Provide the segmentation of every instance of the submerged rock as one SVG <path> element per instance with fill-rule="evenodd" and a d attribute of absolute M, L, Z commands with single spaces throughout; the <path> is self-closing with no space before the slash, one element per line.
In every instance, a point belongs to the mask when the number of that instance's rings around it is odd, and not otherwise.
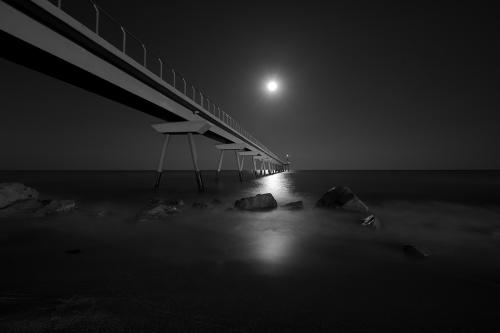
<path fill-rule="evenodd" d="M 138 214 L 138 221 L 144 221 L 155 220 L 168 217 L 169 216 L 180 213 L 180 209 L 176 206 L 172 205 L 160 204 L 149 206 Z"/>
<path fill-rule="evenodd" d="M 23 184 L 19 183 L 0 183 L 0 209 L 8 206 L 16 202 L 20 201 L 33 199 L 36 200 L 38 199 L 39 195 L 38 191 Z"/>
<path fill-rule="evenodd" d="M 404 245 L 403 247 L 403 251 L 406 256 L 411 259 L 424 259 L 429 257 L 430 253 L 427 251 L 423 249 L 417 247 L 413 245 Z"/>
<path fill-rule="evenodd" d="M 270 192 L 265 194 L 257 194 L 256 196 L 252 197 L 243 198 L 238 200 L 234 203 L 235 208 L 242 210 L 266 210 L 273 209 L 277 207 L 277 203 L 275 199 Z"/>
<path fill-rule="evenodd" d="M 294 201 L 296 202 L 291 202 L 284 205 L 282 207 L 292 210 L 304 209 L 303 208 L 303 201 Z"/>
<path fill-rule="evenodd" d="M 44 216 L 51 215 L 57 213 L 68 212 L 74 210 L 76 207 L 76 202 L 72 200 L 50 200 L 52 201 L 44 202 L 46 204 L 35 212 L 35 216 Z"/>
<path fill-rule="evenodd" d="M 207 208 L 210 206 L 205 202 L 194 202 L 192 205 L 193 208 L 197 208 L 202 209 Z"/>
<path fill-rule="evenodd" d="M 28 217 L 33 216 L 34 213 L 43 206 L 42 202 L 34 199 L 26 200 L 16 202 L 4 208 L 0 209 L 0 217 Z"/>
<path fill-rule="evenodd" d="M 350 188 L 342 186 L 337 187 L 333 187 L 324 194 L 321 198 L 316 204 L 317 207 L 338 208 L 342 208 L 348 210 L 359 212 L 368 213 L 370 212 L 369 208 L 354 194 Z"/>
<path fill-rule="evenodd" d="M 316 206 L 318 207 L 335 208 L 339 208 L 368 215 L 361 220 L 362 226 L 370 227 L 376 229 L 380 229 L 382 225 L 380 220 L 370 210 L 367 205 L 356 196 L 349 187 L 341 186 L 337 187 L 333 187 L 329 190 L 317 201 Z"/>
<path fill-rule="evenodd" d="M 150 202 L 151 205 L 155 205 L 162 204 L 172 206 L 178 206 L 176 207 L 184 206 L 184 201 L 180 199 L 172 199 L 156 198 L 152 198 Z"/>
<path fill-rule="evenodd" d="M 212 199 L 210 203 L 213 205 L 222 205 L 223 203 L 220 199 L 216 198 Z"/>
<path fill-rule="evenodd" d="M 361 220 L 361 225 L 364 226 L 373 228 L 377 228 L 377 229 L 381 228 L 381 223 L 379 219 L 373 214 L 370 215 L 362 219 Z"/>

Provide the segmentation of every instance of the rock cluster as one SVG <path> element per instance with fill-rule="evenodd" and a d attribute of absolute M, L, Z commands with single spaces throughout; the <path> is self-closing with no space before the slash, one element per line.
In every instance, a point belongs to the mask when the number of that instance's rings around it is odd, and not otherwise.
<path fill-rule="evenodd" d="M 153 199 L 150 204 L 140 211 L 137 217 L 137 221 L 143 222 L 162 219 L 176 214 L 181 213 L 181 207 L 184 206 L 184 202 L 181 200 L 173 200 Z"/>
<path fill-rule="evenodd" d="M 39 196 L 39 192 L 34 189 L 26 186 L 20 183 L 0 183 L 0 209 L 8 206 L 16 202 L 33 199 L 33 200 L 37 200 Z"/>
<path fill-rule="evenodd" d="M 283 205 L 282 207 L 288 209 L 292 210 L 296 210 L 303 209 L 303 201 L 295 201 Z"/>
<path fill-rule="evenodd" d="M 317 201 L 316 205 L 317 207 L 334 208 L 339 208 L 364 214 L 368 214 L 361 221 L 361 225 L 374 228 L 381 228 L 381 221 L 373 214 L 365 203 L 359 199 L 357 195 L 353 193 L 349 187 L 341 186 L 333 187 L 329 190 Z"/>
<path fill-rule="evenodd" d="M 277 207 L 277 203 L 275 199 L 270 192 L 263 194 L 257 194 L 256 196 L 243 198 L 238 200 L 234 203 L 234 207 L 241 210 L 268 210 L 273 209 Z"/>
<path fill-rule="evenodd" d="M 39 193 L 34 189 L 19 183 L 2 183 L 0 186 L 0 217 L 42 217 L 53 214 L 71 211 L 76 208 L 76 203 L 72 200 L 39 200 Z"/>
<path fill-rule="evenodd" d="M 366 213 L 370 211 L 368 207 L 355 195 L 349 187 L 341 186 L 333 187 L 329 190 L 317 201 L 316 206 L 319 207 L 338 208 L 342 208 L 348 210 Z"/>

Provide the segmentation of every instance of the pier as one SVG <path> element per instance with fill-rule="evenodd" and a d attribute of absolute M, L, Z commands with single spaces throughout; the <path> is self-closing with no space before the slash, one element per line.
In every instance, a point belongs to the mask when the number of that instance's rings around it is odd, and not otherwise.
<path fill-rule="evenodd" d="M 164 58 L 156 55 L 142 42 L 92 0 L 78 1 L 86 4 L 93 19 L 89 22 L 80 21 L 74 11 L 68 11 L 76 1 L 62 0 L 0 0 L 1 57 L 108 98 L 164 120 L 164 123 L 153 124 L 153 129 L 163 136 L 163 144 L 158 165 L 154 188 L 159 189 L 165 162 L 168 158 L 168 144 L 171 135 L 185 135 L 188 141 L 199 191 L 204 191 L 203 179 L 199 169 L 194 136 L 204 136 L 218 141 L 216 147 L 220 154 L 215 176 L 219 177 L 225 152 L 234 154 L 237 161 L 240 180 L 247 156 L 252 160 L 248 164 L 255 176 L 287 171 L 290 162 L 285 161 L 259 141 L 236 120 L 227 113 L 203 92 L 174 69 L 168 67 Z M 120 38 L 113 40 L 108 38 L 105 29 L 112 29 L 102 24 L 103 19 L 113 23 L 113 28 Z M 139 49 L 139 53 L 132 53 L 133 46 Z"/>

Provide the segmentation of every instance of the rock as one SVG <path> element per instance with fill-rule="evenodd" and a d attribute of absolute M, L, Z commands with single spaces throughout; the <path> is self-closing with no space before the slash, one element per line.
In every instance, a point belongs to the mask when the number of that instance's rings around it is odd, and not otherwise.
<path fill-rule="evenodd" d="M 333 187 L 324 194 L 320 200 L 316 204 L 317 207 L 338 208 L 342 208 L 348 210 L 359 212 L 368 213 L 370 212 L 369 208 L 352 192 L 350 188 L 342 186 L 338 187 Z"/>
<path fill-rule="evenodd" d="M 403 247 L 403 251 L 406 256 L 411 259 L 424 259 L 429 257 L 430 253 L 427 251 L 417 247 L 413 245 L 404 245 Z"/>
<path fill-rule="evenodd" d="M 43 206 L 42 202 L 34 199 L 25 200 L 16 202 L 0 210 L 0 217 L 27 217 L 32 216 L 34 212 L 35 212 Z"/>
<path fill-rule="evenodd" d="M 294 201 L 296 202 L 291 202 L 284 205 L 282 207 L 293 210 L 303 209 L 303 201 Z"/>
<path fill-rule="evenodd" d="M 242 210 L 266 210 L 273 209 L 277 207 L 277 203 L 271 193 L 264 194 L 257 194 L 256 196 L 252 197 L 243 198 L 238 200 L 234 203 L 235 208 Z"/>
<path fill-rule="evenodd" d="M 143 221 L 154 220 L 164 218 L 181 212 L 178 207 L 172 205 L 160 204 L 156 204 L 158 205 L 151 206 L 142 211 L 138 216 L 138 221 Z"/>
<path fill-rule="evenodd" d="M 208 204 L 204 202 L 194 202 L 192 205 L 193 208 L 199 208 L 201 209 L 208 208 Z"/>
<path fill-rule="evenodd" d="M 150 202 L 151 205 L 156 205 L 160 204 L 172 206 L 184 206 L 184 201 L 180 199 L 170 199 L 156 198 L 152 198 Z"/>
<path fill-rule="evenodd" d="M 221 205 L 222 203 L 223 202 L 219 199 L 215 198 L 211 200 L 211 204 L 214 205 Z"/>
<path fill-rule="evenodd" d="M 361 222 L 362 226 L 364 226 L 378 229 L 381 228 L 381 223 L 379 219 L 373 214 L 370 215 L 362 219 L 361 218 Z"/>
<path fill-rule="evenodd" d="M 34 199 L 38 199 L 39 193 L 34 189 L 26 186 L 20 183 L 0 183 L 0 209 L 12 204 L 18 201 Z"/>
<path fill-rule="evenodd" d="M 68 212 L 75 209 L 76 205 L 75 201 L 71 200 L 52 200 L 35 212 L 36 217 L 37 216 L 44 216 L 51 215 L 57 213 Z"/>
<path fill-rule="evenodd" d="M 98 217 L 105 217 L 109 215 L 109 212 L 106 210 L 101 210 L 97 212 L 96 215 Z"/>

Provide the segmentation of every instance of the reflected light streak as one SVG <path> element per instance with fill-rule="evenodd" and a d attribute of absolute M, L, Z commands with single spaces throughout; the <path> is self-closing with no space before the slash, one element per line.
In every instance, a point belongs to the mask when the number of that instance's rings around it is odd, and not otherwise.
<path fill-rule="evenodd" d="M 256 254 L 258 258 L 264 261 L 268 262 L 277 263 L 283 261 L 290 254 L 291 246 L 291 240 L 290 236 L 282 233 L 278 231 L 269 230 L 265 230 L 260 232 L 257 236 L 256 243 Z"/>

